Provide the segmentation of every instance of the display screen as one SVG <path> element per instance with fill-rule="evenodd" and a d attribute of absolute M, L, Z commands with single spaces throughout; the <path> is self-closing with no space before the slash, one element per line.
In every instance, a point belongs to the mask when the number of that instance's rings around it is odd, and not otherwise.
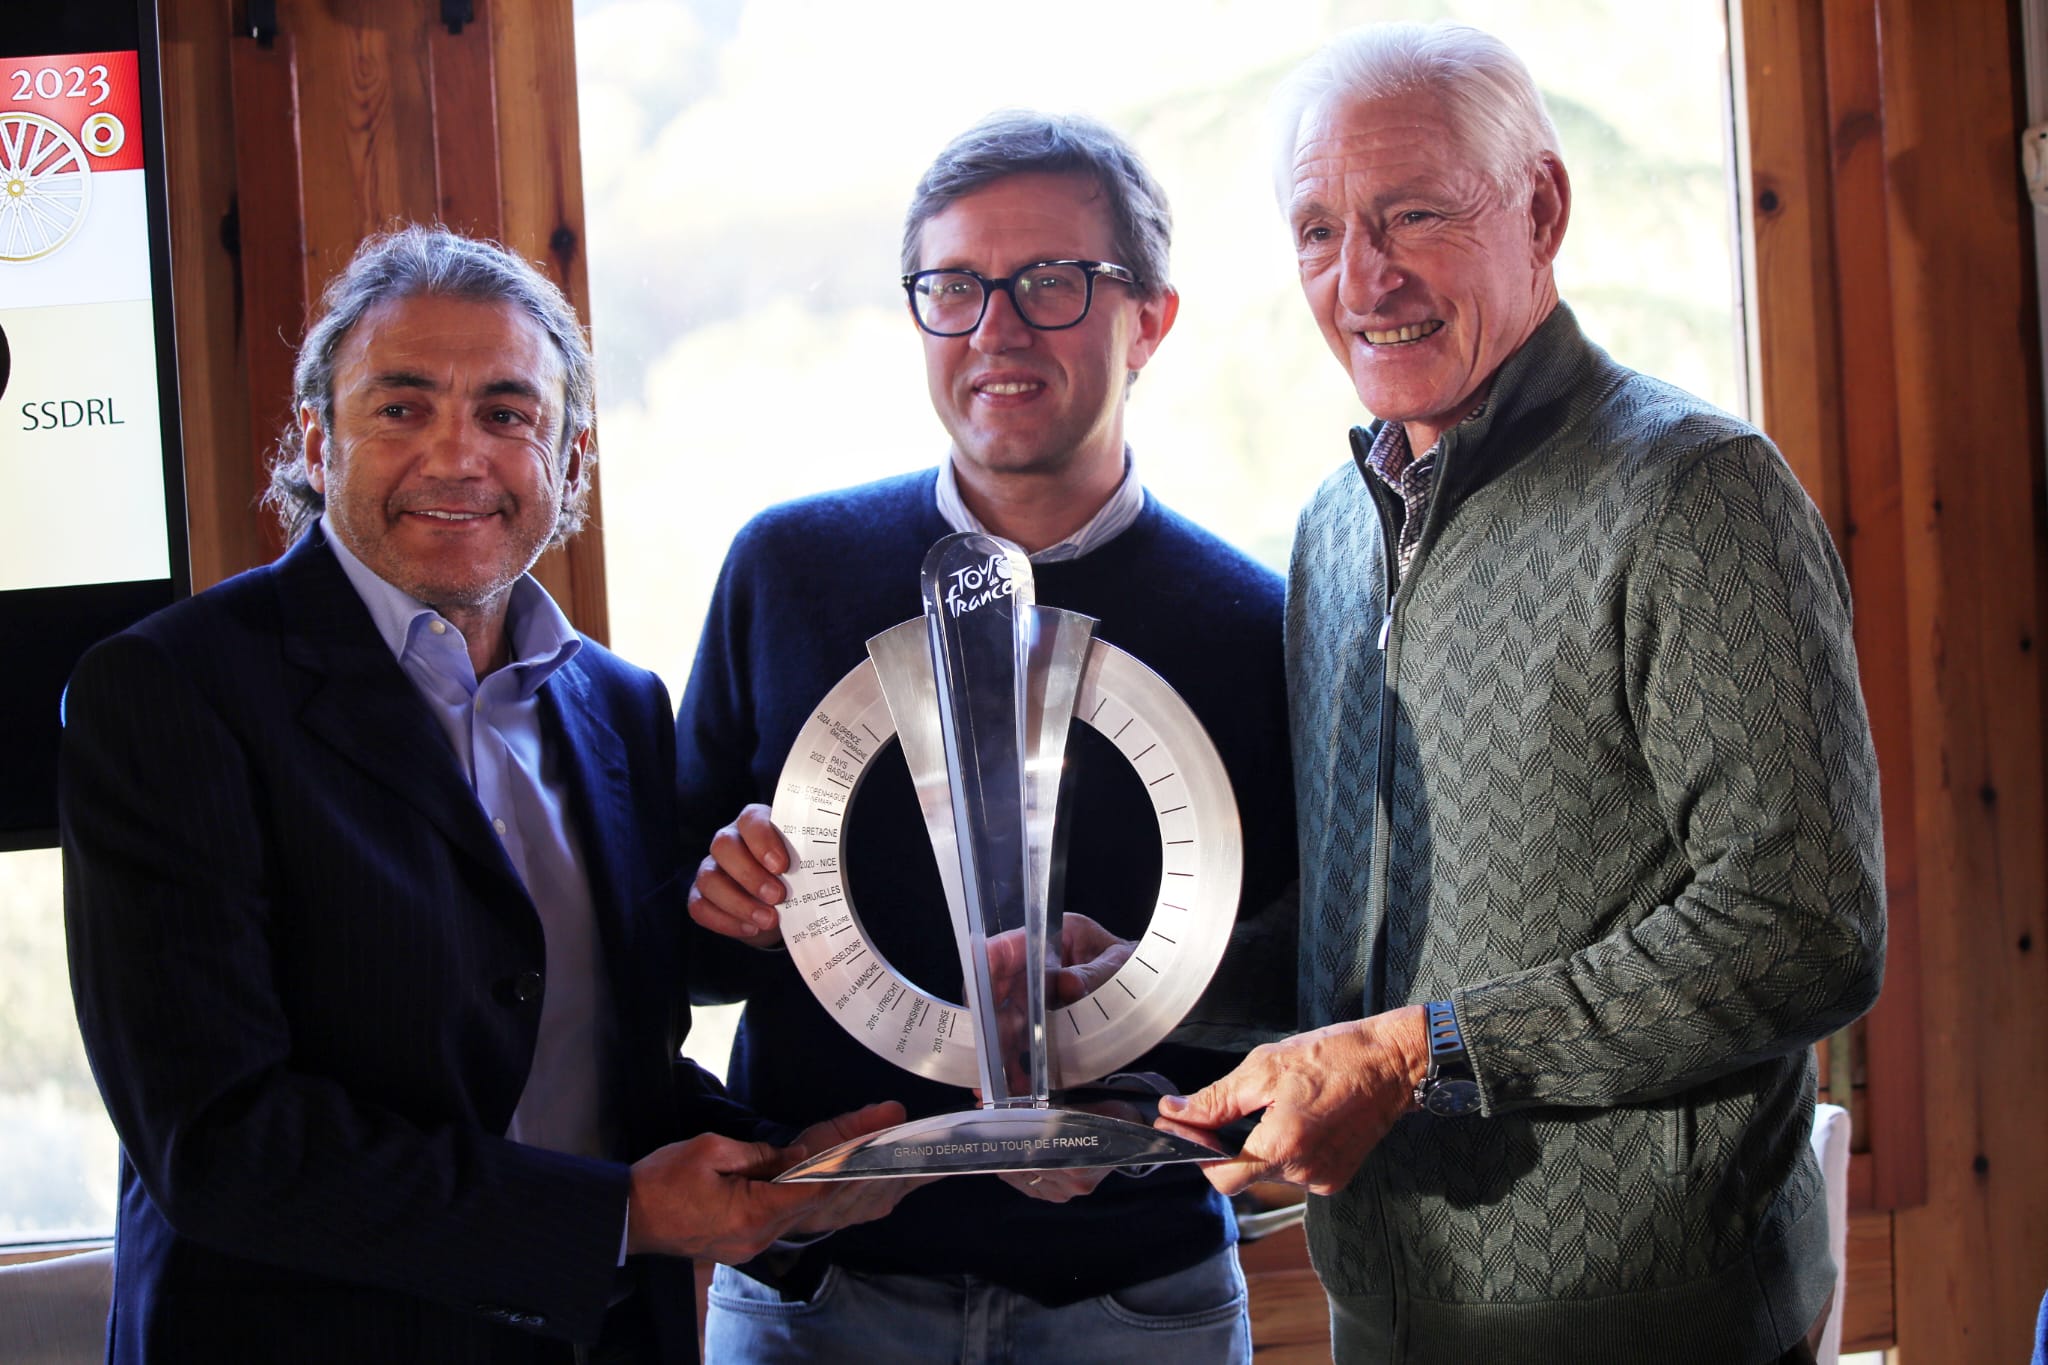
<path fill-rule="evenodd" d="M 8 497 L 0 500 L 0 591 L 166 578 L 170 575 L 149 243 L 135 51 L 107 51 L 0 60 L 0 330 L 6 355 L 0 457 Z"/>
<path fill-rule="evenodd" d="M 181 594 L 187 587 L 153 17 L 148 4 L 84 2 L 0 18 L 0 633 L 0 719 L 6 727 L 0 772 L 0 848 L 46 841 L 54 829 L 55 761 L 61 686 L 82 650 Z"/>

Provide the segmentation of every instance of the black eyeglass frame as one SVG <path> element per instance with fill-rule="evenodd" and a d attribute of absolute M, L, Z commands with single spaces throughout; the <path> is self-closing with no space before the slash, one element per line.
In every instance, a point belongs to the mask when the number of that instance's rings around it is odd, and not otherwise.
<path fill-rule="evenodd" d="M 1034 330 L 1049 331 L 1066 330 L 1084 323 L 1091 311 L 1095 281 L 1099 275 L 1137 290 L 1141 285 L 1140 277 L 1126 267 L 1103 261 L 1072 259 L 1057 259 L 1032 263 L 1004 278 L 992 279 L 973 270 L 957 267 L 922 270 L 900 276 L 900 282 L 906 291 L 913 318 L 921 330 L 936 337 L 949 338 L 970 335 L 981 326 L 994 292 L 999 289 L 1007 295 L 1019 319 Z M 1055 266 L 1079 267 L 1085 276 L 1084 302 L 1080 313 L 1072 322 L 1048 325 L 1032 321 L 1018 303 L 1016 287 L 1029 273 Z M 927 323 L 918 307 L 916 288 L 920 280 L 939 275 L 960 275 L 974 279 L 982 288 L 981 306 L 972 324 L 957 331 L 941 331 Z"/>

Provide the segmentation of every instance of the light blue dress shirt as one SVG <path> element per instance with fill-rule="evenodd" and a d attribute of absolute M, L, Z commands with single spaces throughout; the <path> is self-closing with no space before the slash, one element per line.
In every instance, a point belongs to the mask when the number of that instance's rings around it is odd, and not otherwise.
<path fill-rule="evenodd" d="M 507 626 L 514 661 L 478 681 L 458 627 L 382 578 L 353 555 L 324 516 L 321 523 L 329 545 L 398 662 L 429 709 L 539 913 L 545 934 L 546 966 L 539 1032 L 533 1063 L 506 1136 L 529 1145 L 594 1157 L 612 1155 L 609 1058 L 616 1042 L 612 999 L 580 843 L 571 815 L 560 759 L 541 724 L 539 689 L 583 644 L 544 587 L 526 574 L 511 589 Z"/>

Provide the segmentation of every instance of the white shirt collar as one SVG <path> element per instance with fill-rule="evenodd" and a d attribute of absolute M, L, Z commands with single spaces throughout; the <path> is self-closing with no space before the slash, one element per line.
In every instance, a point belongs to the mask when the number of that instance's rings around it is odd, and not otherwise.
<path fill-rule="evenodd" d="M 1124 452 L 1124 475 L 1117 488 L 1085 524 L 1060 541 L 1028 556 L 1033 563 L 1052 563 L 1079 558 L 1103 546 L 1130 527 L 1142 512 L 1145 498 L 1143 486 L 1135 477 L 1134 459 L 1127 445 Z M 986 532 L 986 528 L 968 508 L 961 493 L 953 460 L 949 457 L 940 466 L 935 491 L 937 509 L 942 519 L 955 531 Z"/>

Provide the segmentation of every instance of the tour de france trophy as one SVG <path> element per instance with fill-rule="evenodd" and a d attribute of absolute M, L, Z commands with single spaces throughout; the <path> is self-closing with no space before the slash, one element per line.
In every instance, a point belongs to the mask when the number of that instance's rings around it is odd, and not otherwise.
<path fill-rule="evenodd" d="M 979 1093 L 979 1107 L 915 1120 L 847 1142 L 791 1168 L 780 1180 L 815 1180 L 1137 1165 L 1218 1159 L 1229 1152 L 1150 1127 L 1142 1100 L 1096 1084 L 1156 1045 L 1180 1022 L 1209 982 L 1229 941 L 1241 879 L 1241 839 L 1231 785 L 1211 740 L 1182 699 L 1142 662 L 1094 637 L 1091 617 L 1036 605 L 1031 564 L 1019 546 L 989 534 L 965 531 L 937 542 L 921 571 L 924 615 L 869 639 L 869 657 L 828 692 L 799 736 L 781 774 L 772 814 L 792 854 L 780 923 L 790 957 L 818 1000 L 865 1047 L 911 1072 Z M 1142 935 L 1118 943 L 1115 973 L 1083 997 L 1059 1006 L 1050 983 L 1062 962 L 1055 821 L 1069 728 L 1076 719 L 1098 731 L 1135 770 L 1156 818 L 1161 872 L 1157 900 Z M 840 841 L 867 767 L 892 736 L 899 742 L 934 851 L 960 959 L 964 1005 L 922 991 L 887 961 L 854 906 Z"/>

